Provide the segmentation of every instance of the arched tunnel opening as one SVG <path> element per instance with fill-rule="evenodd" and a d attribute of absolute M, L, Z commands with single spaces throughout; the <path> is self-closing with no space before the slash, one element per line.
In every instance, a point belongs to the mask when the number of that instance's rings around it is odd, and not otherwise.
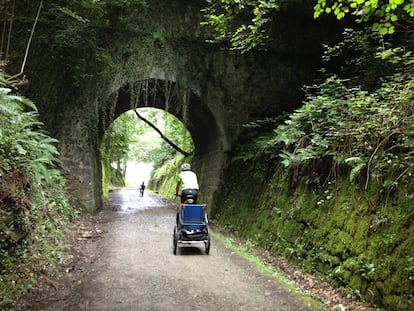
<path fill-rule="evenodd" d="M 104 198 L 106 199 L 109 191 L 109 186 L 122 187 L 124 186 L 138 188 L 143 183 L 148 188 L 153 175 L 159 175 L 160 170 L 162 172 L 166 165 L 176 163 L 182 156 L 174 148 L 161 137 L 160 133 L 136 116 L 134 112 L 129 110 L 116 118 L 109 127 L 105 133 L 100 146 L 102 162 L 102 182 Z M 192 155 L 195 147 L 190 133 L 183 123 L 174 116 L 164 110 L 146 107 L 137 108 L 137 112 L 167 137 L 183 150 Z"/>
<path fill-rule="evenodd" d="M 203 192 L 207 194 L 206 200 L 210 200 L 218 182 L 218 171 L 222 162 L 221 159 L 217 160 L 218 153 L 222 148 L 223 136 L 213 112 L 195 89 L 188 87 L 183 87 L 173 81 L 153 79 L 139 81 L 125 85 L 114 94 L 112 105 L 109 105 L 100 121 L 101 123 L 100 140 L 102 143 L 105 133 L 111 124 L 119 117 L 127 112 L 132 115 L 139 114 L 146 109 L 158 109 L 173 116 L 182 123 L 182 128 L 188 130 L 189 135 L 193 148 L 183 147 L 183 151 L 188 152 L 192 155 L 187 159 L 192 162 L 195 169 L 201 174 L 200 185 L 204 190 Z M 169 134 L 160 129 L 164 136 L 176 143 L 181 148 L 180 140 L 173 137 L 168 137 Z M 137 122 L 144 123 L 136 116 L 134 116 Z M 106 189 L 102 189 L 104 194 Z"/>
<path fill-rule="evenodd" d="M 126 85 L 119 89 L 115 95 L 115 106 L 110 106 L 105 113 L 101 126 L 100 138 L 102 139 L 104 132 L 111 123 L 119 116 L 128 110 L 145 107 L 156 108 L 164 110 L 178 118 L 190 132 L 194 143 L 194 152 L 196 157 L 218 149 L 221 139 L 220 131 L 215 117 L 210 109 L 193 88 L 180 86 L 177 82 L 165 80 L 153 79 L 139 81 Z"/>

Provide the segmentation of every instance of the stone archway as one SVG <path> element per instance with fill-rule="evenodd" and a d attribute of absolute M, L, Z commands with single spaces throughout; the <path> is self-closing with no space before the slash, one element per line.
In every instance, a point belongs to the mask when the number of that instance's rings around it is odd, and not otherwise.
<path fill-rule="evenodd" d="M 211 203 L 212 195 L 218 186 L 220 173 L 226 160 L 223 151 L 223 145 L 224 135 L 220 129 L 220 125 L 212 112 L 208 106 L 198 94 L 196 90 L 186 89 L 187 98 L 185 104 L 182 103 L 182 99 L 178 98 L 182 95 L 174 91 L 172 95 L 165 92 L 165 85 L 168 84 L 174 88 L 176 87 L 176 82 L 158 79 L 143 80 L 150 91 L 141 93 L 138 97 L 138 101 L 137 108 L 147 107 L 160 109 L 166 111 L 181 120 L 191 134 L 195 148 L 193 164 L 200 178 L 200 183 L 203 189 L 204 198 L 207 203 Z M 124 85 L 117 92 L 115 96 L 116 100 L 106 113 L 104 120 L 99 123 L 104 124 L 100 133 L 100 140 L 102 139 L 104 132 L 111 122 L 123 113 L 134 108 L 134 97 L 131 93 L 131 85 Z"/>
<path fill-rule="evenodd" d="M 154 92 L 149 92 L 146 94 L 141 94 L 140 99 L 136 108 L 148 107 L 161 109 L 166 111 L 181 120 L 190 132 L 194 142 L 195 148 L 195 157 L 200 156 L 220 148 L 221 134 L 216 120 L 212 112 L 207 105 L 195 92 L 189 90 L 188 95 L 186 111 L 183 111 L 183 105 L 175 98 L 168 99 L 174 104 L 166 104 L 166 95 L 164 91 L 164 81 L 153 79 L 149 81 L 153 84 L 156 82 L 160 87 L 156 88 Z M 113 118 L 115 118 L 134 107 L 134 103 L 131 103 L 131 93 L 128 86 L 119 89 L 115 108 Z M 177 96 L 177 94 L 172 96 Z"/>
<path fill-rule="evenodd" d="M 153 95 L 148 102 L 153 107 L 163 109 L 183 120 L 192 135 L 196 150 L 194 164 L 201 176 L 207 201 L 211 199 L 221 180 L 223 170 L 226 164 L 227 155 L 243 137 L 243 124 L 267 117 L 273 117 L 297 107 L 301 102 L 303 94 L 300 87 L 316 78 L 315 70 L 320 68 L 320 44 L 332 31 L 326 27 L 320 29 L 311 16 L 306 16 L 306 10 L 300 8 L 285 16 L 287 23 L 281 23 L 277 38 L 269 51 L 258 51 L 241 55 L 237 52 L 224 49 L 222 45 L 209 42 L 210 36 L 200 26 L 200 14 L 201 2 L 190 1 L 184 5 L 182 1 L 172 0 L 155 5 L 156 18 L 150 18 L 143 13 L 142 22 L 148 22 L 148 33 L 130 31 L 116 24 L 98 29 L 86 25 L 77 30 L 78 39 L 89 38 L 79 46 L 66 46 L 58 50 L 52 43 L 61 35 L 61 28 L 49 29 L 50 24 L 44 23 L 44 38 L 36 43 L 26 75 L 33 77 L 25 93 L 36 102 L 45 125 L 52 135 L 58 139 L 62 166 L 72 195 L 86 211 L 93 212 L 102 206 L 101 165 L 99 146 L 104 132 L 112 117 L 131 108 L 129 84 L 142 80 L 177 83 L 189 90 L 188 105 L 184 114 L 179 105 L 166 107 L 162 92 Z"/>

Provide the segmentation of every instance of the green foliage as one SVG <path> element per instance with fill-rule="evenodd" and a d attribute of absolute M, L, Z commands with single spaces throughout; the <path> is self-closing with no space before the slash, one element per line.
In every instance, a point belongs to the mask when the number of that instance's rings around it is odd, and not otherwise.
<path fill-rule="evenodd" d="M 318 87 L 308 88 L 308 94 L 303 106 L 296 110 L 286 121 L 275 128 L 272 134 L 263 135 L 242 146 L 232 161 L 244 161 L 253 160 L 265 155 L 274 161 L 277 156 L 283 165 L 293 170 L 306 169 L 319 177 L 313 176 L 313 180 L 325 181 L 338 175 L 340 168 L 346 169 L 349 174 L 349 179 L 357 183 L 363 182 L 366 189 L 371 180 L 377 184 L 378 189 L 389 193 L 401 183 L 407 184 L 413 173 L 414 154 L 411 149 L 414 145 L 413 121 L 413 99 L 411 94 L 414 84 L 411 73 L 412 69 L 410 58 L 406 60 L 405 73 L 398 73 L 384 79 L 380 87 L 372 92 L 365 91 L 335 76 L 330 77 Z M 259 122 L 254 126 L 261 126 Z"/>
<path fill-rule="evenodd" d="M 337 286 L 345 287 L 350 296 L 361 298 L 388 309 L 409 310 L 414 302 L 412 291 L 412 269 L 403 268 L 412 260 L 409 254 L 413 240 L 411 236 L 413 213 L 412 177 L 414 173 L 414 99 L 412 93 L 414 85 L 412 59 L 411 54 L 401 49 L 383 50 L 373 60 L 380 64 L 392 63 L 392 75 L 382 75 L 378 82 L 368 83 L 369 89 L 357 86 L 364 78 L 345 80 L 332 75 L 318 86 L 308 87 L 305 102 L 269 135 L 260 135 L 240 148 L 241 152 L 234 157 L 227 176 L 225 186 L 216 198 L 211 215 L 215 220 L 248 240 L 284 256 L 295 262 L 307 271 L 320 273 Z M 369 53 L 376 54 L 373 45 L 362 47 L 362 57 L 353 60 L 362 68 L 366 68 Z M 264 173 L 259 173 L 265 161 L 273 175 L 271 179 Z M 262 126 L 261 122 L 253 122 L 250 127 L 253 131 Z M 354 42 L 349 36 L 349 43 Z"/>
<path fill-rule="evenodd" d="M 388 200 L 375 201 L 375 196 L 352 183 L 341 174 L 335 182 L 328 183 L 325 187 L 310 187 L 305 176 L 301 177 L 295 189 L 290 186 L 289 172 L 281 165 L 272 166 L 262 157 L 254 161 L 233 163 L 228 168 L 222 190 L 216 195 L 210 216 L 212 221 L 230 230 L 247 241 L 245 246 L 255 245 L 265 248 L 270 252 L 286 258 L 297 265 L 298 271 L 302 270 L 322 276 L 334 286 L 343 288 L 345 293 L 349 296 L 367 301 L 379 308 L 390 310 L 411 310 L 414 299 L 412 292 L 414 275 L 410 265 L 413 261 L 412 250 L 414 239 L 411 233 L 413 229 L 412 217 L 414 216 L 412 187 L 406 184 L 398 196 L 394 196 Z M 262 165 L 267 165 L 267 169 L 263 170 Z"/>
<path fill-rule="evenodd" d="M 163 197 L 176 201 L 175 193 L 177 181 L 177 177 L 180 171 L 181 165 L 186 162 L 191 164 L 192 158 L 185 158 L 182 154 L 178 154 L 175 158 L 169 160 L 163 163 L 163 165 L 157 169 L 152 171 L 150 185 L 151 189 L 155 190 Z"/>
<path fill-rule="evenodd" d="M 266 135 L 262 135 L 258 137 L 252 141 L 243 144 L 237 148 L 235 154 L 230 161 L 234 162 L 237 161 L 241 161 L 246 162 L 255 159 L 260 155 L 265 154 L 271 157 L 274 155 L 274 149 L 268 148 L 269 144 L 269 140 L 273 139 L 273 134 L 268 134 Z"/>
<path fill-rule="evenodd" d="M 101 150 L 103 157 L 103 165 L 107 181 L 104 184 L 108 183 L 119 171 L 125 178 L 125 169 L 128 161 L 132 161 L 138 163 L 153 163 L 153 174 L 157 175 L 158 168 L 164 172 L 163 166 L 177 157 L 177 151 L 164 141 L 156 131 L 136 116 L 134 112 L 130 111 L 120 116 L 114 121 L 106 132 L 101 145 Z M 184 126 L 182 122 L 170 114 L 157 109 L 149 108 L 139 108 L 139 113 L 157 127 L 164 135 L 177 144 L 183 149 L 191 152 L 194 148 L 191 136 L 189 132 Z M 116 163 L 117 170 L 111 168 L 111 163 Z"/>
<path fill-rule="evenodd" d="M 65 181 L 60 172 L 59 167 L 58 152 L 55 146 L 57 142 L 42 131 L 42 124 L 38 119 L 37 107 L 29 100 L 11 93 L 10 89 L 0 88 L 0 271 L 0 295 L 3 299 L 0 304 L 4 308 L 17 301 L 27 293 L 28 289 L 35 281 L 35 276 L 37 272 L 49 273 L 54 264 L 58 261 L 59 252 L 63 246 L 59 243 L 63 233 L 62 227 L 77 215 L 70 205 L 65 190 Z"/>
<path fill-rule="evenodd" d="M 316 18 L 323 14 L 334 14 L 339 20 L 350 14 L 356 16 L 360 22 L 371 22 L 373 30 L 380 33 L 381 35 L 392 34 L 396 31 L 396 26 L 403 25 L 400 30 L 404 30 L 405 29 L 412 32 L 414 12 L 414 6 L 412 1 L 408 0 L 393 0 L 389 1 L 367 0 L 345 0 L 334 1 L 318 0 L 314 8 L 314 17 Z"/>
<path fill-rule="evenodd" d="M 279 124 L 285 120 L 288 115 L 283 113 L 278 116 L 273 118 L 269 117 L 244 124 L 243 127 L 249 131 L 259 131 L 259 133 L 263 133 L 256 138 L 243 143 L 237 146 L 233 156 L 231 160 L 233 162 L 242 160 L 244 162 L 252 160 L 256 158 L 264 155 L 269 158 L 277 157 L 278 153 L 274 148 L 269 148 L 269 141 L 275 136 L 267 131 L 265 130 L 268 128 L 275 128 Z"/>
<path fill-rule="evenodd" d="M 399 68 L 405 67 L 403 60 L 408 58 L 410 54 L 405 47 L 396 47 L 390 42 L 386 42 L 382 36 L 367 29 L 359 30 L 351 28 L 346 28 L 343 32 L 341 41 L 332 46 L 324 45 L 324 53 L 322 58 L 327 67 L 333 63 L 338 62 L 342 65 L 340 70 L 335 69 L 335 74 L 342 77 L 342 79 L 349 79 L 346 85 L 359 85 L 362 89 L 369 90 L 374 90 L 379 87 L 383 77 L 389 76 L 396 72 Z"/>
<path fill-rule="evenodd" d="M 232 48 L 241 50 L 243 52 L 256 48 L 263 48 L 269 40 L 269 34 L 276 13 L 287 6 L 287 1 L 267 0 L 223 1 L 209 1 L 203 12 L 206 19 L 206 21 L 201 24 L 210 26 L 216 33 L 216 41 L 228 40 L 231 44 Z M 411 0 L 376 1 L 366 0 L 341 0 L 335 1 L 319 0 L 315 0 L 314 11 L 314 17 L 318 18 L 323 14 L 333 14 L 339 21 L 348 15 L 356 16 L 358 22 L 370 25 L 373 31 L 381 35 L 393 34 L 397 32 L 402 32 L 413 33 L 413 28 L 414 6 Z M 303 2 L 297 1 L 297 5 L 303 5 Z"/>
<path fill-rule="evenodd" d="M 211 26 L 217 33 L 216 39 L 221 40 L 229 40 L 233 48 L 245 52 L 254 48 L 261 47 L 265 44 L 268 38 L 268 33 L 274 12 L 279 11 L 279 3 L 284 1 L 270 0 L 264 1 L 244 0 L 240 1 L 234 0 L 230 1 L 226 0 L 216 1 L 208 0 L 208 5 L 203 11 L 206 21 L 201 24 Z"/>
<path fill-rule="evenodd" d="M 117 163 L 119 168 L 123 167 L 129 159 L 130 143 L 133 141 L 137 128 L 135 125 L 138 121 L 136 117 L 130 113 L 121 115 L 115 122 L 113 122 L 110 126 L 106 132 L 103 140 L 101 144 L 101 152 L 109 159 L 111 163 Z"/>
<path fill-rule="evenodd" d="M 377 180 L 384 180 L 385 176 L 397 176 L 396 181 L 400 180 L 404 175 L 406 179 L 412 172 L 413 153 L 411 149 L 414 144 L 413 127 L 413 106 L 412 97 L 410 93 L 414 85 L 412 77 L 408 74 L 396 74 L 383 83 L 382 87 L 375 92 L 369 93 L 358 88 L 348 88 L 343 81 L 334 77 L 330 78 L 322 84 L 318 92 L 308 95 L 306 103 L 293 114 L 285 125 L 280 125 L 274 132 L 273 144 L 283 144 L 285 148 L 281 155 L 284 164 L 289 167 L 294 167 L 300 164 L 305 166 L 312 161 L 325 161 L 328 157 L 333 159 L 334 164 L 350 166 L 352 180 L 366 168 L 364 176 L 367 182 L 371 175 L 375 176 Z"/>
<path fill-rule="evenodd" d="M 38 119 L 37 107 L 30 101 L 18 96 L 10 95 L 11 89 L 0 88 L 0 100 L 2 104 L 0 107 L 0 119 L 2 126 L 0 129 L 0 166 L 7 171 L 15 169 L 21 171 L 26 171 L 32 175 L 31 178 L 36 183 L 48 182 L 60 176 L 59 172 L 51 168 L 59 163 L 58 157 L 58 152 L 55 145 L 58 141 L 41 132 L 42 123 Z"/>
<path fill-rule="evenodd" d="M 158 133 L 157 133 L 146 124 L 142 123 L 139 125 L 142 129 L 143 133 L 137 140 L 138 144 L 135 145 L 135 152 L 133 152 L 133 157 L 136 162 L 141 162 L 152 163 L 155 170 L 156 170 L 169 160 L 175 158 L 177 155 L 177 151 L 160 137 Z M 192 138 L 185 126 L 179 119 L 167 112 L 158 109 L 146 108 L 140 108 L 139 111 L 145 115 L 146 119 L 156 126 L 163 134 L 163 135 L 176 144 L 182 149 L 190 153 L 192 153 L 194 149 Z"/>

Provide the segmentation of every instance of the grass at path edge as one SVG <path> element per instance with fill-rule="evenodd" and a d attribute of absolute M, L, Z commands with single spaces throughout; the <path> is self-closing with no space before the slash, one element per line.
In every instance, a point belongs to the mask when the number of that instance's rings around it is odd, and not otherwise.
<path fill-rule="evenodd" d="M 278 269 L 270 265 L 265 263 L 258 257 L 252 254 L 245 245 L 241 246 L 235 244 L 233 239 L 225 236 L 217 232 L 211 232 L 212 236 L 216 239 L 220 241 L 226 247 L 247 260 L 256 267 L 258 271 L 272 278 L 278 282 L 284 289 L 305 305 L 310 307 L 316 310 L 325 310 L 323 304 L 319 301 L 310 296 L 302 290 L 295 286 L 294 282 L 282 275 Z"/>

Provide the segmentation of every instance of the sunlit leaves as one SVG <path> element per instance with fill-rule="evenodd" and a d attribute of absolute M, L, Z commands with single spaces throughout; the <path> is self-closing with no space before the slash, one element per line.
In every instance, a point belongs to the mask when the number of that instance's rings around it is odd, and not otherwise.
<path fill-rule="evenodd" d="M 274 0 L 223 0 L 217 1 L 209 0 L 207 6 L 203 11 L 206 21 L 201 24 L 212 26 L 216 33 L 215 40 L 228 40 L 234 49 L 238 49 L 244 52 L 254 48 L 258 48 L 266 44 L 271 23 L 275 13 L 280 10 L 280 6 L 285 2 Z M 332 14 L 339 20 L 343 19 L 348 15 L 352 15 L 356 17 L 357 21 L 367 23 L 371 26 L 372 30 L 382 35 L 387 35 L 395 33 L 397 25 L 404 31 L 413 31 L 411 18 L 414 17 L 414 2 L 410 0 L 392 0 L 388 1 L 378 0 L 314 0 L 314 18 L 318 18 L 323 14 Z"/>
<path fill-rule="evenodd" d="M 203 11 L 206 21 L 201 24 L 206 25 L 210 25 L 216 32 L 215 40 L 229 40 L 233 49 L 237 49 L 243 52 L 262 46 L 268 38 L 268 31 L 272 20 L 272 16 L 279 8 L 279 1 L 273 0 L 225 0 L 215 1 L 209 0 L 208 5 Z"/>
<path fill-rule="evenodd" d="M 128 161 L 152 163 L 155 170 L 169 160 L 177 156 L 177 151 L 164 141 L 156 131 L 140 119 L 131 111 L 122 115 L 115 120 L 107 131 L 101 146 L 101 150 L 111 163 L 120 163 L 125 166 Z M 161 131 L 168 139 L 172 141 L 184 150 L 191 152 L 194 150 L 193 142 L 190 134 L 182 122 L 172 115 L 162 110 L 149 108 L 139 108 L 141 114 Z"/>
<path fill-rule="evenodd" d="M 316 5 L 314 7 L 314 17 L 317 18 L 322 14 L 333 14 L 339 20 L 343 18 L 348 14 L 356 16 L 358 21 L 363 22 L 370 22 L 372 25 L 372 29 L 382 35 L 392 34 L 395 32 L 395 28 L 400 19 L 404 19 L 407 21 L 414 16 L 414 3 L 410 0 L 392 0 L 388 1 L 370 0 L 340 0 L 334 1 L 318 0 Z M 412 25 L 412 20 L 408 22 Z"/>

